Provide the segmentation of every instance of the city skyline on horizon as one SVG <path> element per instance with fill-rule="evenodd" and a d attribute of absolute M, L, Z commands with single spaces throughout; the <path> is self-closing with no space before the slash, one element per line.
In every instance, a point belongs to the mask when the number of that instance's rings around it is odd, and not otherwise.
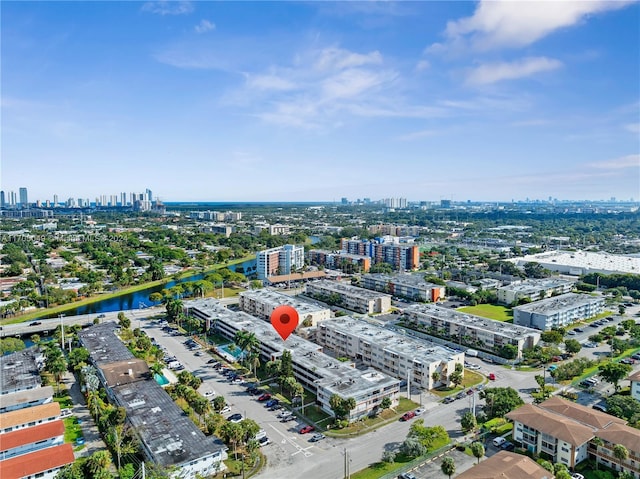
<path fill-rule="evenodd" d="M 220 3 L 198 2 L 2 2 L 1 30 L 3 44 L 2 93 L 2 191 L 16 191 L 27 184 L 30 199 L 78 197 L 94 199 L 98 191 L 138 191 L 146 183 L 164 202 L 337 202 L 341 199 L 403 197 L 411 201 L 523 201 L 527 198 L 594 201 L 640 199 L 640 48 L 639 1 L 531 3 L 514 9 L 512 2 L 260 2 Z"/>

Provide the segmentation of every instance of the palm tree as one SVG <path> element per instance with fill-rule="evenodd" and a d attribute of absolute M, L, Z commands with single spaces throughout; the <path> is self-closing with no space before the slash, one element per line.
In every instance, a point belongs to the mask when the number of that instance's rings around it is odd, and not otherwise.
<path fill-rule="evenodd" d="M 596 436 L 591 440 L 592 446 L 593 444 L 596 448 L 596 452 L 597 452 L 597 448 L 604 445 L 604 443 L 601 438 L 600 438 Z M 595 454 L 595 466 L 596 470 L 598 470 L 598 466 L 599 464 L 597 454 Z"/>
<path fill-rule="evenodd" d="M 629 457 L 629 452 L 625 446 L 621 444 L 617 444 L 613 446 L 612 452 L 614 457 L 619 461 L 620 470 L 621 472 L 623 467 L 622 465 L 623 461 L 627 460 Z"/>
<path fill-rule="evenodd" d="M 195 282 L 193 286 L 193 291 L 195 297 L 200 296 L 204 297 L 204 285 L 199 281 Z"/>
<path fill-rule="evenodd" d="M 105 450 L 101 450 L 93 453 L 90 457 L 87 462 L 87 468 L 90 473 L 95 477 L 102 471 L 108 468 L 111 462 L 110 454 Z"/>
<path fill-rule="evenodd" d="M 449 456 L 448 456 L 444 458 L 442 462 L 441 467 L 442 472 L 450 478 L 455 472 L 455 463 L 453 459 Z"/>
<path fill-rule="evenodd" d="M 477 463 L 479 463 L 480 459 L 484 456 L 485 452 L 485 449 L 482 443 L 478 441 L 474 441 L 470 446 L 471 451 L 473 455 L 473 456 L 477 458 Z"/>

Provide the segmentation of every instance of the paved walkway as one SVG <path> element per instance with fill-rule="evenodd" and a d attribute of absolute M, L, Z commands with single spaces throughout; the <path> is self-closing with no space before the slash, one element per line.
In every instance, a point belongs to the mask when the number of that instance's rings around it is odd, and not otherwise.
<path fill-rule="evenodd" d="M 74 446 L 75 458 L 87 457 L 99 450 L 107 450 L 106 445 L 102 439 L 98 429 L 88 410 L 84 397 L 80 390 L 80 385 L 75 381 L 75 377 L 71 372 L 66 372 L 63 378 L 63 382 L 69 390 L 73 403 L 73 413 L 80 422 L 85 441 L 85 446 L 79 450 Z"/>

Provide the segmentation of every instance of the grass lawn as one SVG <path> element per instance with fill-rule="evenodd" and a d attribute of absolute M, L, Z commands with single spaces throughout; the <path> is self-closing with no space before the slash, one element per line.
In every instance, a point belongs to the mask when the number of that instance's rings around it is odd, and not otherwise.
<path fill-rule="evenodd" d="M 316 405 L 311 405 L 304 408 L 304 416 L 308 418 L 311 421 L 322 426 L 326 426 L 326 423 L 334 417 L 327 413 L 318 406 Z"/>
<path fill-rule="evenodd" d="M 73 406 L 73 402 L 71 398 L 66 390 L 62 390 L 61 393 L 64 396 L 56 397 L 54 394 L 54 402 L 58 402 L 60 406 L 61 409 L 74 407 Z"/>
<path fill-rule="evenodd" d="M 81 427 L 78 423 L 78 419 L 74 416 L 73 416 L 62 419 L 65 427 L 64 438 L 64 442 L 74 444 L 76 439 L 83 436 L 82 432 Z"/>
<path fill-rule="evenodd" d="M 394 409 L 388 409 L 383 411 L 377 416 L 373 418 L 366 418 L 352 423 L 348 426 L 342 429 L 338 429 L 330 430 L 330 434 L 336 436 L 355 435 L 396 420 L 404 413 L 416 409 L 420 405 L 404 397 L 400 397 L 398 406 Z"/>
<path fill-rule="evenodd" d="M 463 381 L 461 385 L 457 387 L 452 387 L 432 389 L 430 392 L 442 398 L 449 396 L 470 387 L 472 387 L 485 381 L 485 377 L 481 374 L 465 369 Z"/>
<path fill-rule="evenodd" d="M 499 321 L 509 322 L 513 320 L 513 314 L 512 309 L 501 305 L 483 304 L 479 304 L 475 306 L 467 306 L 456 309 L 459 311 Z"/>
<path fill-rule="evenodd" d="M 413 459 L 409 458 L 401 454 L 397 454 L 394 463 L 377 462 L 362 470 L 350 475 L 351 479 L 377 479 L 393 471 L 400 469 Z"/>

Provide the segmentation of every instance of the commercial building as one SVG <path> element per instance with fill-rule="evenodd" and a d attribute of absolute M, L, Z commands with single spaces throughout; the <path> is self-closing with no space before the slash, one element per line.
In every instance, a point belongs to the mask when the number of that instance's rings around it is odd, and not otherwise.
<path fill-rule="evenodd" d="M 553 475 L 529 457 L 516 453 L 505 451 L 499 451 L 498 453 L 486 459 L 457 476 L 456 479 L 552 479 Z"/>
<path fill-rule="evenodd" d="M 357 272 L 364 273 L 368 272 L 371 266 L 371 257 L 367 256 L 348 253 L 341 251 L 334 252 L 323 250 L 309 250 L 307 254 L 308 262 L 310 265 L 324 266 L 331 269 L 338 269 L 348 274 Z"/>
<path fill-rule="evenodd" d="M 293 370 L 296 380 L 317 396 L 316 404 L 329 414 L 333 414 L 329 401 L 332 395 L 336 394 L 343 398 L 353 398 L 357 405 L 350 413 L 349 420 L 355 420 L 377 411 L 383 399 L 388 397 L 394 406 L 398 403 L 399 381 L 387 375 L 370 368 L 356 369 L 354 364 L 341 362 L 323 353 L 321 346 L 293 334 L 284 342 L 269 324 L 244 312 L 236 312 L 227 309 L 214 299 L 207 298 L 184 302 L 191 314 L 205 322 L 207 329 L 212 328 L 219 334 L 233 341 L 237 331 L 246 331 L 254 334 L 259 341 L 259 349 L 260 357 L 263 362 L 271 361 L 279 358 L 285 349 L 291 352 Z"/>
<path fill-rule="evenodd" d="M 513 324 L 539 329 L 543 331 L 557 327 L 564 327 L 578 321 L 598 315 L 604 311 L 605 301 L 604 297 L 596 297 L 585 294 L 568 293 L 561 295 L 519 306 L 513 308 Z"/>
<path fill-rule="evenodd" d="M 523 298 L 528 298 L 532 301 L 539 300 L 554 296 L 571 292 L 575 284 L 575 281 L 561 279 L 559 278 L 546 278 L 542 279 L 530 279 L 520 282 L 511 284 L 498 288 L 497 293 L 499 303 L 510 305 L 517 302 Z"/>
<path fill-rule="evenodd" d="M 304 247 L 300 245 L 294 245 L 289 244 L 257 252 L 256 257 L 257 267 L 256 272 L 258 279 L 265 280 L 274 275 L 281 275 L 290 274 L 294 269 L 298 269 L 304 266 Z"/>
<path fill-rule="evenodd" d="M 367 289 L 383 292 L 417 301 L 426 301 L 435 302 L 445 297 L 445 287 L 424 281 L 423 275 L 417 274 L 409 274 L 408 273 L 391 275 L 385 274 L 368 274 L 362 276 L 362 286 Z"/>
<path fill-rule="evenodd" d="M 35 346 L 0 358 L 0 475 L 2 479 L 38 478 L 53 479 L 62 468 L 75 460 L 72 444 L 64 444 L 64 425 L 60 417 L 60 405 L 53 401 L 53 390 L 50 386 L 42 387 L 39 369 L 43 364 L 43 356 Z"/>
<path fill-rule="evenodd" d="M 534 329 L 506 323 L 452 310 L 435 305 L 427 304 L 414 304 L 404 309 L 404 315 L 408 321 L 420 330 L 430 335 L 447 339 L 472 348 L 484 350 L 496 354 L 500 354 L 502 348 L 507 345 L 515 346 L 517 350 L 517 358 L 521 357 L 523 350 L 534 347 L 540 341 L 540 332 Z"/>
<path fill-rule="evenodd" d="M 420 388 L 431 389 L 438 386 L 450 386 L 450 376 L 455 370 L 456 364 L 464 365 L 464 353 L 428 342 L 406 336 L 381 327 L 347 317 L 343 317 L 326 321 L 320 324 L 316 333 L 316 341 L 321 345 L 333 351 L 336 356 L 344 356 L 389 375 L 401 379 L 410 378 L 411 384 Z M 433 374 L 438 373 L 439 379 L 434 381 Z"/>
<path fill-rule="evenodd" d="M 329 302 L 349 310 L 366 314 L 384 313 L 391 309 L 391 296 L 386 294 L 372 291 L 335 281 L 326 280 L 310 282 L 306 284 L 306 294 L 320 301 Z"/>
<path fill-rule="evenodd" d="M 89 350 L 91 363 L 96 367 L 101 384 L 105 389 L 110 402 L 126 409 L 126 419 L 139 438 L 142 452 L 149 461 L 164 467 L 172 468 L 172 478 L 193 479 L 200 476 L 208 476 L 223 471 L 226 467 L 223 462 L 227 457 L 226 448 L 219 438 L 212 436 L 207 437 L 175 403 L 159 384 L 152 378 L 144 361 L 137 359 L 133 355 L 117 336 L 118 326 L 112 321 L 89 327 L 78 334 L 81 345 Z"/>
<path fill-rule="evenodd" d="M 305 326 L 303 327 L 315 326 L 319 322 L 330 318 L 331 313 L 329 308 L 317 304 L 303 299 L 268 289 L 255 290 L 242 292 L 239 296 L 239 305 L 241 310 L 266 321 L 270 321 L 271 314 L 276 307 L 283 305 L 288 305 L 294 307 L 298 313 L 299 317 L 299 323 L 298 327 Z"/>
<path fill-rule="evenodd" d="M 538 405 L 526 404 L 504 416 L 514 422 L 513 439 L 524 448 L 536 454 L 544 453 L 550 456 L 552 463 L 560 463 L 572 469 L 578 464 L 589 457 L 615 470 L 629 472 L 636 478 L 640 477 L 640 431 L 627 425 L 624 420 L 579 404 L 555 396 Z M 630 454 L 626 460 L 620 461 L 613 456 L 613 447 L 617 444 L 623 444 Z"/>
<path fill-rule="evenodd" d="M 627 256 L 583 251 L 552 251 L 532 255 L 528 255 L 521 258 L 514 258 L 510 260 L 520 267 L 529 262 L 533 262 L 541 264 L 544 268 L 561 273 L 577 276 L 595 272 L 607 274 L 622 273 L 639 274 L 640 270 L 640 257 Z"/>

